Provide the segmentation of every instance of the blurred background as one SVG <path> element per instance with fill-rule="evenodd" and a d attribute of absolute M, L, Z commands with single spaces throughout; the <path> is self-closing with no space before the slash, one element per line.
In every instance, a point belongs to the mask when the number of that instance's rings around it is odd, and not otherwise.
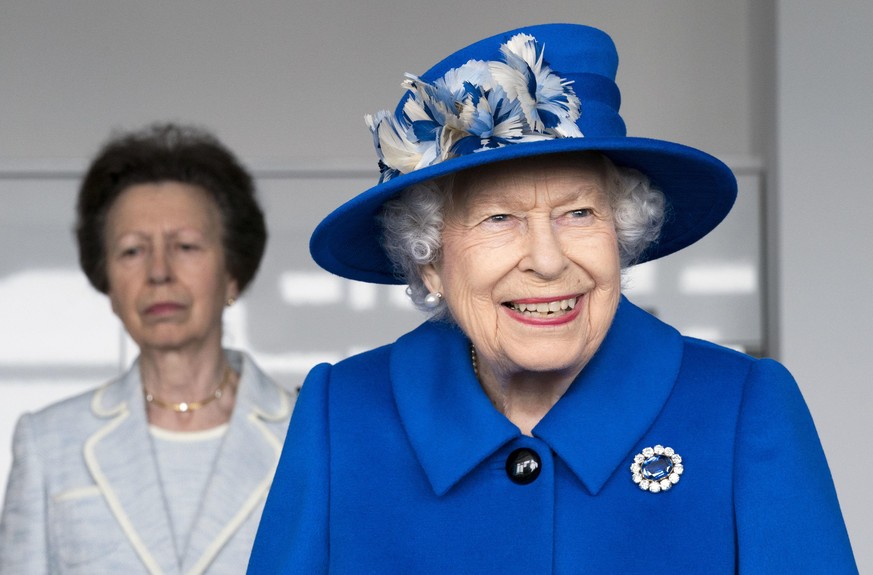
<path fill-rule="evenodd" d="M 227 345 L 248 350 L 277 380 L 294 390 L 312 365 L 389 342 L 424 319 L 409 304 L 402 288 L 348 282 L 322 272 L 309 259 L 307 242 L 314 225 L 332 208 L 375 183 L 379 174 L 363 115 L 396 105 L 404 72 L 420 73 L 451 52 L 481 38 L 526 24 L 560 21 L 590 24 L 608 31 L 618 46 L 622 112 L 630 135 L 656 137 L 701 148 L 723 159 L 737 173 L 741 193 L 735 209 L 717 231 L 682 253 L 631 270 L 627 293 L 632 299 L 683 331 L 758 355 L 777 357 L 794 373 L 812 411 L 830 463 L 861 572 L 873 571 L 873 497 L 868 486 L 873 470 L 867 439 L 873 435 L 873 276 L 869 216 L 873 211 L 873 70 L 868 62 L 873 49 L 873 4 L 866 0 L 809 1 L 747 0 L 546 0 L 534 3 L 505 0 L 417 2 L 408 0 L 328 1 L 213 0 L 126 2 L 111 0 L 0 0 L 0 489 L 6 484 L 12 428 L 21 413 L 95 386 L 124 370 L 137 352 L 110 311 L 107 298 L 90 289 L 78 267 L 72 232 L 74 197 L 85 165 L 113 129 L 131 129 L 156 120 L 191 121 L 213 130 L 254 172 L 267 213 L 270 239 L 262 269 L 250 291 L 226 315 Z M 803 481 L 805 461 L 785 471 L 787 481 Z"/>

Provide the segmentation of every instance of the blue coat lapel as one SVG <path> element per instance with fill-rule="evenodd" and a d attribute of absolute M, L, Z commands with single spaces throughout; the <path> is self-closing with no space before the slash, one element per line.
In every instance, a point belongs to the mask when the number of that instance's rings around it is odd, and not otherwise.
<path fill-rule="evenodd" d="M 520 434 L 520 430 L 494 408 L 473 374 L 468 339 L 454 326 L 429 322 L 399 339 L 392 349 L 390 364 L 390 374 L 400 416 L 419 461 L 423 467 L 436 494 L 443 495 L 459 480 L 493 452 Z"/>
<path fill-rule="evenodd" d="M 680 334 L 673 328 L 661 322 L 623 298 L 609 332 L 599 350 L 561 399 L 533 430 L 534 435 L 544 440 L 565 462 L 591 493 L 596 495 L 616 469 L 625 463 L 630 464 L 635 446 L 654 422 L 667 400 L 677 379 L 681 363 L 683 346 Z"/>
<path fill-rule="evenodd" d="M 567 392 L 532 432 L 556 452 L 592 494 L 597 494 L 615 469 L 626 462 L 636 444 L 654 421 L 669 396 L 677 377 L 682 355 L 681 337 L 677 332 L 622 298 L 616 317 L 602 346 Z M 494 408 L 473 374 L 469 353 L 469 339 L 454 326 L 429 322 L 398 340 L 392 348 L 390 374 L 399 414 L 414 450 L 436 494 L 442 495 L 487 457 L 520 434 L 520 430 Z M 647 345 L 652 338 L 658 341 L 657 347 Z M 614 365 L 623 365 L 623 370 L 615 370 Z"/>

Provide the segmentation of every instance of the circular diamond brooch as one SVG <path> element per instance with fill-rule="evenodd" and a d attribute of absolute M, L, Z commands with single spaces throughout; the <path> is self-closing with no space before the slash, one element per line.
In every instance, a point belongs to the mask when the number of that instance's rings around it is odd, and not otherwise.
<path fill-rule="evenodd" d="M 630 467 L 633 481 L 637 484 L 640 489 L 654 493 L 668 490 L 674 485 L 678 483 L 684 471 L 681 456 L 675 452 L 672 448 L 659 445 L 652 447 L 646 447 L 634 457 L 633 463 Z"/>

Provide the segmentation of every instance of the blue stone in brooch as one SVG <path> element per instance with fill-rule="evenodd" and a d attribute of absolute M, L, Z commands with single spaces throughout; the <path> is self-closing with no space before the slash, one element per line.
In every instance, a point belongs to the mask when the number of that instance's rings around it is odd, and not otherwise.
<path fill-rule="evenodd" d="M 665 447 L 660 444 L 653 447 L 647 447 L 634 457 L 634 461 L 630 468 L 633 480 L 640 489 L 654 493 L 668 490 L 677 483 L 684 471 L 681 457 L 670 447 Z"/>
<path fill-rule="evenodd" d="M 673 469 L 673 464 L 671 459 L 664 455 L 654 455 L 644 461 L 641 466 L 642 474 L 644 478 L 651 480 L 659 481 L 669 476 Z"/>

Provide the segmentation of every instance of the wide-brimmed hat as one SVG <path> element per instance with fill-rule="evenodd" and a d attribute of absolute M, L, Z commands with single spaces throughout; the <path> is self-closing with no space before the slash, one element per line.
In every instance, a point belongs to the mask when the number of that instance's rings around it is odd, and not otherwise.
<path fill-rule="evenodd" d="M 310 240 L 310 252 L 319 266 L 342 277 L 367 282 L 389 284 L 403 283 L 382 247 L 378 215 L 383 203 L 411 185 L 474 167 L 519 158 L 582 151 L 600 151 L 617 165 L 641 170 L 667 197 L 666 219 L 659 239 L 640 256 L 639 263 L 671 254 L 697 241 L 722 222 L 736 199 L 736 179 L 728 167 L 713 156 L 681 144 L 647 138 L 627 137 L 625 124 L 619 114 L 620 92 L 614 81 L 619 58 L 610 36 L 595 28 L 574 24 L 546 24 L 521 28 L 483 39 L 449 56 L 420 76 L 408 75 L 402 85 L 407 89 L 393 115 L 386 111 L 367 117 L 379 158 L 380 182 L 336 209 L 317 226 Z"/>

